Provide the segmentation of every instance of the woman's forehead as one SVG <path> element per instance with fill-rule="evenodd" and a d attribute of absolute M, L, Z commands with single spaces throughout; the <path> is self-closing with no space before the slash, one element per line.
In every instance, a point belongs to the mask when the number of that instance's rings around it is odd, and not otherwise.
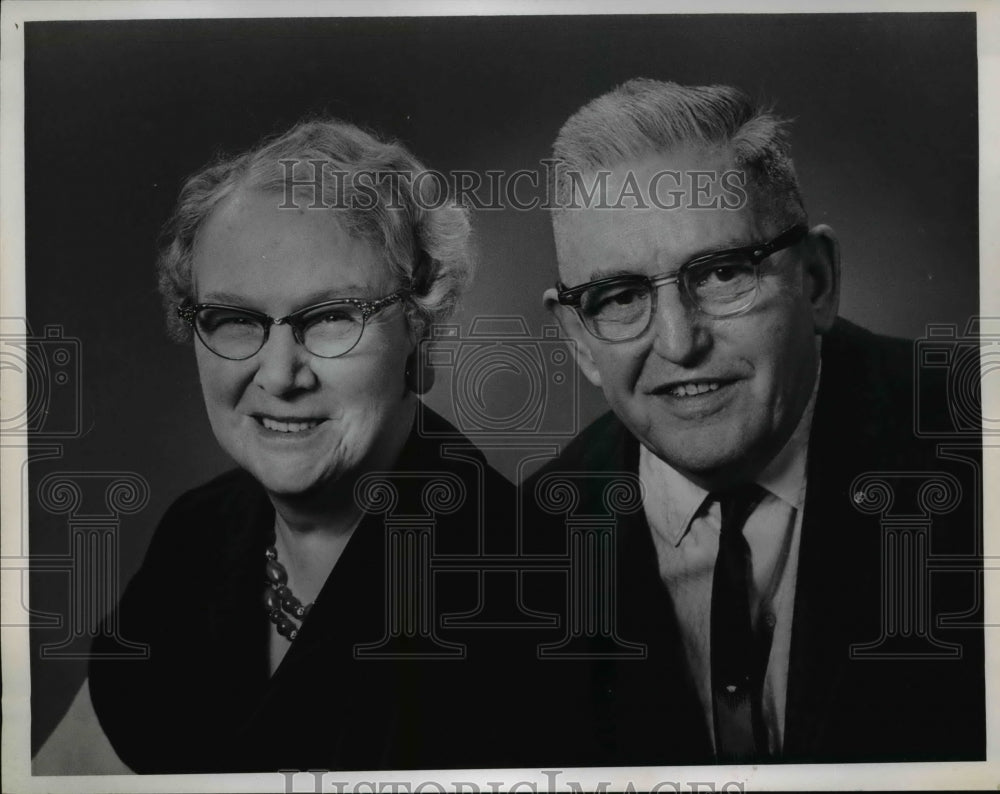
<path fill-rule="evenodd" d="M 299 301 L 308 296 L 335 294 L 335 298 L 350 290 L 362 294 L 387 286 L 388 273 L 383 254 L 369 242 L 349 233 L 346 226 L 332 209 L 282 208 L 280 194 L 242 190 L 224 199 L 204 223 L 197 236 L 193 252 L 192 275 L 199 301 L 205 301 L 208 294 L 240 295 L 249 298 Z"/>

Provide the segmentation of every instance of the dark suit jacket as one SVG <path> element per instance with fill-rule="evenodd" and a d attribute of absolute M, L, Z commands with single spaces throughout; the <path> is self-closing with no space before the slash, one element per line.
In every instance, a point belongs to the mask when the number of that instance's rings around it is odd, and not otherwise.
<path fill-rule="evenodd" d="M 980 438 L 965 438 L 956 457 L 938 453 L 937 444 L 915 434 L 914 344 L 877 336 L 841 320 L 824 340 L 822 376 L 808 450 L 808 483 L 795 600 L 783 754 L 776 762 L 904 761 L 982 759 L 985 753 L 982 588 L 975 561 L 981 549 Z M 539 660 L 525 676 L 532 699 L 542 698 L 552 714 L 562 714 L 558 750 L 536 756 L 537 763 L 636 765 L 713 762 L 706 725 L 684 662 L 671 602 L 659 575 L 650 530 L 641 509 L 617 516 L 615 610 L 619 639 L 646 645 L 645 659 Z M 538 486 L 547 477 L 638 472 L 638 442 L 610 412 L 599 419 L 522 488 L 527 549 L 553 553 L 565 549 L 565 524 L 537 509 Z M 529 605 L 565 610 L 565 590 L 537 582 L 526 594 Z M 943 388 L 920 381 L 921 412 L 948 411 Z M 585 488 L 575 514 L 602 513 L 599 497 Z M 887 483 L 895 501 L 880 510 L 877 481 Z M 597 635 L 591 639 L 594 649 L 615 644 Z M 534 740 L 552 747 L 551 735 Z"/>

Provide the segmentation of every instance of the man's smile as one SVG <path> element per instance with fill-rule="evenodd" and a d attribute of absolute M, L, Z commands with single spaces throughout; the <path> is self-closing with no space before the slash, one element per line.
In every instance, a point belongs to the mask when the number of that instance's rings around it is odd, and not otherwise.
<path fill-rule="evenodd" d="M 720 378 L 704 377 L 670 381 L 657 386 L 650 392 L 657 396 L 666 396 L 678 399 L 685 399 L 716 392 L 734 384 L 738 380 L 732 377 Z"/>

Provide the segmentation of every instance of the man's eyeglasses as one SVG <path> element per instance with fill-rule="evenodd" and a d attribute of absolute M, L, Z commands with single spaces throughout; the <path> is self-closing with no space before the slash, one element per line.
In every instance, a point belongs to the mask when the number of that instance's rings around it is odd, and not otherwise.
<path fill-rule="evenodd" d="M 559 303 L 574 309 L 587 331 L 600 340 L 614 342 L 632 340 L 642 335 L 650 326 L 656 310 L 658 287 L 677 282 L 682 296 L 695 308 L 707 315 L 715 317 L 729 317 L 748 311 L 759 293 L 760 264 L 768 257 L 799 242 L 809 230 L 805 225 L 795 225 L 767 243 L 714 252 L 692 259 L 676 270 L 658 276 L 622 275 L 598 279 L 570 288 L 557 284 Z"/>
<path fill-rule="evenodd" d="M 179 317 L 195 330 L 198 337 L 210 351 L 223 358 L 231 360 L 243 360 L 251 357 L 261 350 L 268 340 L 271 325 L 290 325 L 295 338 L 309 353 L 322 358 L 334 358 L 344 355 L 354 348 L 361 338 L 367 320 L 381 310 L 404 299 L 409 293 L 405 290 L 400 290 L 372 301 L 350 298 L 328 301 L 304 308 L 287 316 L 276 319 L 262 313 L 239 307 L 209 303 L 177 306 L 176 310 Z"/>

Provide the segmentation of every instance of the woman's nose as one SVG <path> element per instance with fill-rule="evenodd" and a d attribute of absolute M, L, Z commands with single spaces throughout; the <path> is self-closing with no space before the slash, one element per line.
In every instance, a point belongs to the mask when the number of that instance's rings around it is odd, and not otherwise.
<path fill-rule="evenodd" d="M 310 365 L 310 355 L 295 337 L 292 327 L 287 325 L 273 325 L 267 340 L 256 356 L 258 365 L 254 379 L 258 385 L 272 395 L 282 396 L 292 392 L 313 388 L 316 383 L 316 377 Z"/>
<path fill-rule="evenodd" d="M 699 312 L 684 302 L 675 285 L 661 286 L 658 292 L 656 309 L 653 319 L 653 348 L 659 356 L 679 366 L 694 366 L 710 345 L 710 335 Z"/>

